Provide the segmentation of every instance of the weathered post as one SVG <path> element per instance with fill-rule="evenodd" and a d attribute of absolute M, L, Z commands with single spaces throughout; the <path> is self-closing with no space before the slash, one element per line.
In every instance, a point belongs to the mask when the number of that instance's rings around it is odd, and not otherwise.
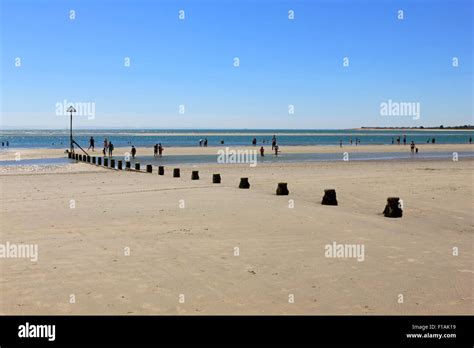
<path fill-rule="evenodd" d="M 241 178 L 240 181 L 239 188 L 242 189 L 248 189 L 250 188 L 250 184 L 248 180 L 248 178 Z"/>
<path fill-rule="evenodd" d="M 82 162 L 82 154 L 79 154 L 79 159 L 78 160 Z"/>
<path fill-rule="evenodd" d="M 92 164 L 96 164 L 96 156 L 93 156 L 92 159 Z"/>
<path fill-rule="evenodd" d="M 214 184 L 218 184 L 221 183 L 221 178 L 220 174 L 213 174 L 213 182 Z"/>
<path fill-rule="evenodd" d="M 178 168 L 174 168 L 173 171 L 173 177 L 178 178 L 180 177 L 180 169 Z"/>
<path fill-rule="evenodd" d="M 192 180 L 199 180 L 199 175 L 198 171 L 192 171 L 191 181 Z"/>
<path fill-rule="evenodd" d="M 399 197 L 390 197 L 388 198 L 387 199 L 387 203 L 383 213 L 385 217 L 395 218 L 399 218 L 403 216 L 403 212 L 401 204 Z"/>
<path fill-rule="evenodd" d="M 91 163 L 91 156 L 89 155 L 87 155 L 87 162 L 90 163 Z"/>
<path fill-rule="evenodd" d="M 126 161 L 126 169 L 131 169 L 131 162 L 130 161 Z"/>
<path fill-rule="evenodd" d="M 72 158 L 72 153 L 70 152 L 68 152 L 68 158 Z"/>
<path fill-rule="evenodd" d="M 105 167 L 108 167 L 108 158 L 106 157 L 105 156 L 103 162 Z"/>
<path fill-rule="evenodd" d="M 118 170 L 122 170 L 122 160 L 118 160 L 117 163 Z"/>
<path fill-rule="evenodd" d="M 102 164 L 102 158 L 101 157 L 97 157 L 97 163 L 100 167 Z"/>
<path fill-rule="evenodd" d="M 276 191 L 276 195 L 288 195 L 289 193 L 289 191 L 287 187 L 287 183 L 278 183 L 278 185 Z"/>
<path fill-rule="evenodd" d="M 164 175 L 164 166 L 159 166 L 158 169 L 158 175 Z"/>
<path fill-rule="evenodd" d="M 146 172 L 148 173 L 152 173 L 152 165 L 151 164 L 147 164 L 146 167 Z"/>
<path fill-rule="evenodd" d="M 135 163 L 135 169 L 136 171 L 140 171 L 140 163 L 136 162 L 138 163 Z"/>
<path fill-rule="evenodd" d="M 321 203 L 323 205 L 328 205 L 337 206 L 338 204 L 336 196 L 336 192 L 335 189 L 326 189 Z"/>
<path fill-rule="evenodd" d="M 110 167 L 114 169 L 115 169 L 115 159 L 111 159 L 110 162 Z"/>

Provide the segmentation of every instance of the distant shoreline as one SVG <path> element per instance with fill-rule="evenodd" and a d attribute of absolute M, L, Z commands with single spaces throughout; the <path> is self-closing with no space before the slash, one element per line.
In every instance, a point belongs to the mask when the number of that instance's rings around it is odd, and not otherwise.
<path fill-rule="evenodd" d="M 379 130 L 405 131 L 465 131 L 474 130 L 474 126 L 468 125 L 470 126 L 465 126 L 443 127 L 444 128 L 436 127 L 366 127 L 354 128 L 353 130 L 363 131 L 368 130 L 368 131 Z"/>

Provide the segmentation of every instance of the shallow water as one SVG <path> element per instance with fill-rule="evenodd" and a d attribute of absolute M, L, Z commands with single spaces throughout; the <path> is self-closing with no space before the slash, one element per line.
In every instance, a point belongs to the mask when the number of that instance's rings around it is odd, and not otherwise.
<path fill-rule="evenodd" d="M 453 152 L 431 152 L 415 154 L 413 155 L 408 152 L 400 152 L 384 153 L 377 152 L 373 153 L 349 153 L 348 161 L 379 161 L 402 160 L 417 160 L 436 159 L 453 160 Z M 177 155 L 175 156 L 166 156 L 157 159 L 152 156 L 142 156 L 130 160 L 133 168 L 135 162 L 139 162 L 144 170 L 145 164 L 160 165 L 178 165 L 217 164 L 218 155 Z M 291 162 L 295 163 L 300 162 L 327 162 L 344 161 L 343 153 L 310 153 L 298 154 L 282 154 L 277 157 L 273 155 L 267 155 L 264 157 L 257 156 L 257 163 L 274 163 Z M 0 166 L 54 165 L 69 164 L 77 162 L 67 158 L 45 158 L 43 159 L 35 159 L 15 161 L 0 161 Z M 458 153 L 458 159 L 469 158 L 474 158 L 474 152 L 462 151 Z M 116 161 L 121 160 L 125 162 L 125 157 L 113 157 Z M 223 165 L 229 165 L 229 163 L 220 163 Z M 126 167 L 124 162 L 123 167 Z"/>
<path fill-rule="evenodd" d="M 82 129 L 74 131 L 74 139 L 85 149 L 89 146 L 89 137 L 94 136 L 96 148 L 100 150 L 106 137 L 114 143 L 115 147 L 128 147 L 132 145 L 142 147 L 150 147 L 158 143 L 162 143 L 164 147 L 197 146 L 201 138 L 208 138 L 208 146 L 218 146 L 223 139 L 224 145 L 235 146 L 251 145 L 252 139 L 257 138 L 258 145 L 262 145 L 264 139 L 266 144 L 271 144 L 272 134 L 283 133 L 287 135 L 277 136 L 277 141 L 280 146 L 301 145 L 338 145 L 340 140 L 345 144 L 349 144 L 351 137 L 355 145 L 355 138 L 360 139 L 362 145 L 369 145 L 391 144 L 399 135 L 402 139 L 405 133 L 409 144 L 412 140 L 418 144 L 426 143 L 428 139 L 436 138 L 436 143 L 443 144 L 457 144 L 468 143 L 469 137 L 474 136 L 474 131 L 470 130 L 462 131 L 427 131 L 413 130 L 409 131 L 395 130 L 201 130 L 162 130 L 156 129 L 94 130 L 86 130 Z M 0 143 L 9 141 L 10 148 L 69 148 L 69 130 L 0 130 Z M 150 133 L 158 133 L 167 135 L 150 135 Z"/>

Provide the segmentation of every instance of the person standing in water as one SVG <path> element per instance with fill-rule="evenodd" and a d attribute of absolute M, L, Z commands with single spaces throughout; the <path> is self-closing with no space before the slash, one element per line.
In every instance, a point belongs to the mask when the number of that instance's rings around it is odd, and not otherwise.
<path fill-rule="evenodd" d="M 264 147 L 262 146 L 261 145 L 260 152 L 261 157 L 264 157 Z"/>
<path fill-rule="evenodd" d="M 159 143 L 158 148 L 158 153 L 160 158 L 162 157 L 163 149 L 162 145 L 160 144 L 162 143 Z"/>
<path fill-rule="evenodd" d="M 279 147 L 276 143 L 274 147 L 275 155 L 276 156 L 278 156 L 279 148 Z"/>
<path fill-rule="evenodd" d="M 136 149 L 132 144 L 131 152 L 133 160 L 134 159 L 136 154 Z"/>
<path fill-rule="evenodd" d="M 470 136 L 469 140 L 469 144 L 472 144 L 472 136 Z M 8 147 L 8 143 L 7 141 L 7 145 Z"/>
<path fill-rule="evenodd" d="M 154 147 L 154 157 L 157 158 L 158 152 L 158 144 L 155 144 Z"/>
<path fill-rule="evenodd" d="M 414 141 L 411 141 L 410 147 L 412 155 L 414 153 L 415 149 L 415 145 Z"/>

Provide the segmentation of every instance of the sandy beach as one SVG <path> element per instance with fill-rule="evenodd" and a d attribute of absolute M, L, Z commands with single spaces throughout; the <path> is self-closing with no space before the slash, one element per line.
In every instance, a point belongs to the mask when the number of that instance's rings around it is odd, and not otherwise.
<path fill-rule="evenodd" d="M 217 165 L 181 166 L 181 178 L 173 178 L 168 167 L 163 175 L 141 173 L 111 170 L 83 163 L 54 166 L 5 167 L 0 177 L 2 242 L 38 244 L 38 260 L 6 258 L 2 260 L 0 310 L 2 314 L 401 314 L 473 314 L 473 218 L 473 160 L 412 161 L 262 164 L 252 168 L 247 165 Z M 325 247 L 335 242 L 364 245 L 364 259 L 325 257 Z M 404 201 L 404 216 L 399 219 L 385 218 L 382 214 L 388 196 L 398 196 Z M 421 151 L 469 151 L 469 145 L 420 145 Z M 20 150 L 23 158 L 64 156 L 61 150 Z M 216 148 L 166 148 L 166 154 L 215 153 Z M 339 206 L 321 206 L 322 191 L 329 188 L 336 189 Z M 399 150 L 400 146 L 352 146 L 351 151 Z M 277 182 L 288 182 L 289 196 L 275 196 Z M 249 177 L 250 190 L 238 189 L 239 177 Z M 222 184 L 211 184 L 212 173 L 221 173 Z M 199 170 L 200 180 L 190 181 L 191 170 Z M 341 151 L 340 147 L 317 147 L 317 151 Z M 313 151 L 307 147 L 291 147 L 283 151 Z M 12 152 L 1 152 L 2 160 L 10 159 Z M 458 248 L 458 255 L 453 255 L 453 248 Z M 116 149 L 117 154 L 129 149 Z"/>

